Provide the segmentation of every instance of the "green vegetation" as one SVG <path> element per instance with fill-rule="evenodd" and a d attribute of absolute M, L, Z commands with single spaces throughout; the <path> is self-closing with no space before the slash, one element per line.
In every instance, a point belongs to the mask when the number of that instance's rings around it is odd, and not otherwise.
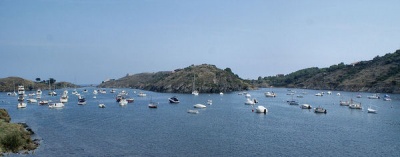
<path fill-rule="evenodd" d="M 30 137 L 31 133 L 26 130 L 21 124 L 15 124 L 9 123 L 10 119 L 9 115 L 5 109 L 0 109 L 0 154 L 9 152 L 16 153 L 22 150 L 24 150 L 28 151 L 36 149 L 38 145 L 33 142 Z"/>
<path fill-rule="evenodd" d="M 97 86 L 103 88 L 108 87 L 112 88 L 126 87 L 135 88 L 159 92 L 187 93 L 191 93 L 193 88 L 193 81 L 195 78 L 195 88 L 202 93 L 212 93 L 227 92 L 243 90 L 247 90 L 252 88 L 248 83 L 241 79 L 235 74 L 234 74 L 230 68 L 225 68 L 224 70 L 217 68 L 215 65 L 204 64 L 196 66 L 192 65 L 182 69 L 177 69 L 173 71 L 160 72 L 154 73 L 143 73 L 137 74 L 130 76 L 126 76 L 117 80 L 105 82 Z"/>
<path fill-rule="evenodd" d="M 263 87 L 275 86 L 276 87 L 288 87 L 299 88 L 320 89 L 335 90 L 356 91 L 379 92 L 396 93 L 400 93 L 400 87 L 398 83 L 400 80 L 400 50 L 393 53 L 389 53 L 382 57 L 378 56 L 374 57 L 374 59 L 369 61 L 363 61 L 349 65 L 345 65 L 343 62 L 336 65 L 333 65 L 327 68 L 319 68 L 315 67 L 304 69 L 282 76 L 272 76 L 266 77 L 256 80 L 252 80 L 251 83 L 256 86 Z"/>
<path fill-rule="evenodd" d="M 19 85 L 23 85 L 25 86 L 25 90 L 30 91 L 35 90 L 39 88 L 44 89 L 48 89 L 49 87 L 49 81 L 51 84 L 52 89 L 57 88 L 57 89 L 69 87 L 67 88 L 76 88 L 77 86 L 73 84 L 66 82 L 57 82 L 56 84 L 56 79 L 52 78 L 49 78 L 49 80 L 41 80 L 40 78 L 36 78 L 35 81 L 32 81 L 17 77 L 8 77 L 6 78 L 0 78 L 0 91 L 3 92 L 11 92 L 15 90 L 17 90 L 17 86 Z"/>

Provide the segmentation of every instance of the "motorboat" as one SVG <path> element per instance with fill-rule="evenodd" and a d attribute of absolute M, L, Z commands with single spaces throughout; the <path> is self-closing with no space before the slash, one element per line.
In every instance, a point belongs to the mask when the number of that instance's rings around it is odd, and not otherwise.
<path fill-rule="evenodd" d="M 139 92 L 138 96 L 141 97 L 146 97 L 148 95 L 142 92 Z"/>
<path fill-rule="evenodd" d="M 17 108 L 26 108 L 27 104 L 23 102 L 19 102 L 17 105 Z"/>
<path fill-rule="evenodd" d="M 98 104 L 99 108 L 105 108 L 106 107 L 105 104 L 99 104 L 99 106 Z"/>
<path fill-rule="evenodd" d="M 341 96 L 341 93 L 337 93 L 337 96 Z"/>
<path fill-rule="evenodd" d="M 41 94 L 37 94 L 36 97 L 36 99 L 41 99 Z"/>
<path fill-rule="evenodd" d="M 64 104 L 60 102 L 55 102 L 57 103 L 51 103 L 49 104 L 49 108 L 63 108 L 64 106 Z"/>
<path fill-rule="evenodd" d="M 370 107 L 369 106 L 367 110 L 369 114 L 370 113 L 376 113 L 378 111 L 374 109 L 373 109 Z"/>
<path fill-rule="evenodd" d="M 41 105 L 45 105 L 49 104 L 49 101 L 47 100 L 43 100 L 39 101 L 40 106 Z"/>
<path fill-rule="evenodd" d="M 148 105 L 149 108 L 157 108 L 157 104 L 153 102 L 150 102 Z"/>
<path fill-rule="evenodd" d="M 37 100 L 32 98 L 26 100 L 28 101 L 26 102 L 31 103 L 37 103 Z"/>
<path fill-rule="evenodd" d="M 369 99 L 380 99 L 379 94 L 373 94 L 373 95 L 366 97 Z"/>
<path fill-rule="evenodd" d="M 327 94 L 330 95 L 333 93 L 330 91 L 328 91 Z"/>
<path fill-rule="evenodd" d="M 200 112 L 197 110 L 189 110 L 186 112 L 193 114 L 198 114 Z"/>
<path fill-rule="evenodd" d="M 256 111 L 256 113 L 262 113 L 266 114 L 268 111 L 268 109 L 263 106 L 257 106 Z"/>
<path fill-rule="evenodd" d="M 115 89 L 111 89 L 110 93 L 115 93 L 117 91 Z"/>
<path fill-rule="evenodd" d="M 349 108 L 352 109 L 362 109 L 361 103 L 357 102 L 356 102 L 351 99 L 350 101 Z"/>
<path fill-rule="evenodd" d="M 224 95 L 224 93 L 222 92 L 220 92 L 220 95 Z"/>
<path fill-rule="evenodd" d="M 86 93 L 89 91 L 86 89 L 84 89 L 83 92 Z"/>
<path fill-rule="evenodd" d="M 339 105 L 340 104 L 342 106 L 349 106 L 350 105 L 350 101 L 340 101 Z"/>
<path fill-rule="evenodd" d="M 318 107 L 314 109 L 314 112 L 317 113 L 325 113 L 326 114 L 327 113 L 326 109 L 325 109 L 321 107 Z"/>
<path fill-rule="evenodd" d="M 276 93 L 272 92 L 266 92 L 265 95 L 267 97 L 276 97 Z"/>
<path fill-rule="evenodd" d="M 254 99 L 247 98 L 245 102 L 245 105 L 254 105 L 258 102 L 256 101 L 258 100 Z"/>
<path fill-rule="evenodd" d="M 323 94 L 322 93 L 319 93 L 315 94 L 315 96 L 323 96 Z"/>
<path fill-rule="evenodd" d="M 103 89 L 98 91 L 102 94 L 106 94 L 107 92 L 107 91 Z"/>
<path fill-rule="evenodd" d="M 67 103 L 68 101 L 68 92 L 69 91 L 65 90 L 60 98 L 60 102 L 63 103 Z"/>
<path fill-rule="evenodd" d="M 198 96 L 199 94 L 200 93 L 196 90 L 194 90 L 193 92 L 192 90 L 192 95 Z"/>
<path fill-rule="evenodd" d="M 169 98 L 169 102 L 172 103 L 179 103 L 180 102 L 176 96 Z"/>
<path fill-rule="evenodd" d="M 202 104 L 196 104 L 195 103 L 194 108 L 206 108 L 206 106 Z"/>
<path fill-rule="evenodd" d="M 383 100 L 386 101 L 391 101 L 392 100 L 389 95 L 386 94 L 386 96 L 385 94 Z"/>
<path fill-rule="evenodd" d="M 18 95 L 19 95 L 22 96 L 20 95 L 24 96 L 25 95 L 25 91 L 24 86 L 20 85 L 18 87 Z"/>
<path fill-rule="evenodd" d="M 97 89 L 96 91 L 95 89 L 93 92 L 94 95 L 97 95 L 98 93 Z"/>
<path fill-rule="evenodd" d="M 303 109 L 311 109 L 313 107 L 311 105 L 307 104 L 302 104 L 300 107 Z"/>
<path fill-rule="evenodd" d="M 41 95 L 42 94 L 42 90 L 39 88 L 38 90 L 37 88 L 36 95 Z"/>
<path fill-rule="evenodd" d="M 245 96 L 245 98 L 250 98 L 252 96 L 248 93 L 246 93 Z"/>
<path fill-rule="evenodd" d="M 207 100 L 207 105 L 212 105 L 212 100 Z"/>
<path fill-rule="evenodd" d="M 57 96 L 57 93 L 54 91 L 50 91 L 49 90 L 48 95 L 53 96 Z"/>
<path fill-rule="evenodd" d="M 126 101 L 129 103 L 133 103 L 134 102 L 134 98 L 126 98 Z"/>
<path fill-rule="evenodd" d="M 119 102 L 120 106 L 124 106 L 128 104 L 128 100 L 127 102 L 126 98 L 122 97 Z"/>
<path fill-rule="evenodd" d="M 86 105 L 86 100 L 83 96 L 79 95 L 78 98 L 78 105 Z"/>
<path fill-rule="evenodd" d="M 24 101 L 24 96 L 23 95 L 19 95 L 18 97 L 18 101 Z"/>
<path fill-rule="evenodd" d="M 359 94 L 355 97 L 358 98 L 362 98 L 362 96 L 363 95 Z"/>

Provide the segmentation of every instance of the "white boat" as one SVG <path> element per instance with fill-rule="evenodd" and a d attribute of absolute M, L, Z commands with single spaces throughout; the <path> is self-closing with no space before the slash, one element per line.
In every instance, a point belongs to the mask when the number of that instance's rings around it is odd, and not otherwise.
<path fill-rule="evenodd" d="M 139 92 L 138 96 L 141 97 L 146 97 L 148 95 L 142 92 Z"/>
<path fill-rule="evenodd" d="M 330 95 L 333 93 L 330 91 L 328 91 L 327 94 Z"/>
<path fill-rule="evenodd" d="M 207 105 L 212 105 L 212 100 L 207 100 Z"/>
<path fill-rule="evenodd" d="M 78 105 L 86 105 L 86 100 L 83 96 L 79 95 L 78 98 Z"/>
<path fill-rule="evenodd" d="M 369 106 L 367 110 L 369 114 L 370 113 L 376 113 L 378 111 L 374 109 L 373 109 L 370 107 Z"/>
<path fill-rule="evenodd" d="M 325 113 L 326 114 L 327 113 L 326 109 L 325 109 L 321 107 L 318 107 L 314 109 L 314 112 L 317 113 Z"/>
<path fill-rule="evenodd" d="M 389 95 L 386 94 L 383 99 L 385 101 L 391 101 L 392 100 Z"/>
<path fill-rule="evenodd" d="M 64 104 L 60 102 L 56 102 L 58 103 L 51 103 L 49 104 L 49 108 L 63 108 L 64 106 Z"/>
<path fill-rule="evenodd" d="M 340 101 L 340 105 L 343 106 L 349 106 L 350 105 L 350 101 Z"/>
<path fill-rule="evenodd" d="M 117 91 L 115 89 L 111 89 L 110 93 L 115 93 Z"/>
<path fill-rule="evenodd" d="M 245 105 L 255 105 L 257 101 L 254 99 L 253 100 L 249 98 L 247 98 L 245 102 Z"/>
<path fill-rule="evenodd" d="M 124 106 L 128 104 L 128 100 L 127 102 L 126 98 L 122 97 L 124 98 L 121 98 L 119 102 L 120 106 Z"/>
<path fill-rule="evenodd" d="M 194 108 L 206 108 L 206 106 L 202 104 L 196 104 L 195 103 Z"/>
<path fill-rule="evenodd" d="M 356 102 L 351 99 L 350 101 L 349 108 L 352 109 L 362 109 L 361 103 L 357 102 Z"/>
<path fill-rule="evenodd" d="M 195 74 L 193 77 L 192 93 L 192 95 L 198 96 L 199 95 L 199 91 L 196 90 L 195 85 Z"/>
<path fill-rule="evenodd" d="M 169 98 L 169 102 L 172 103 L 179 103 L 180 102 L 176 96 Z"/>
<path fill-rule="evenodd" d="M 315 96 L 323 96 L 323 94 L 322 93 L 319 93 L 315 94 Z"/>
<path fill-rule="evenodd" d="M 200 112 L 197 110 L 189 110 L 186 112 L 193 114 L 198 114 Z"/>
<path fill-rule="evenodd" d="M 98 91 L 102 94 L 106 94 L 107 93 L 106 90 L 103 89 Z"/>
<path fill-rule="evenodd" d="M 79 94 L 76 90 L 75 88 L 72 92 L 73 95 L 75 95 Z"/>
<path fill-rule="evenodd" d="M 47 100 L 42 100 L 38 102 L 40 103 L 38 104 L 42 105 L 46 105 L 50 102 Z"/>
<path fill-rule="evenodd" d="M 358 98 L 362 98 L 362 96 L 363 95 L 359 94 L 355 97 Z"/>
<path fill-rule="evenodd" d="M 342 93 L 337 93 L 337 96 L 340 96 L 341 94 Z"/>
<path fill-rule="evenodd" d="M 105 108 L 106 107 L 105 104 L 99 104 L 99 108 Z"/>
<path fill-rule="evenodd" d="M 95 90 L 93 92 L 94 95 L 98 94 L 98 92 L 99 91 Z"/>
<path fill-rule="evenodd" d="M 265 95 L 267 97 L 276 97 L 276 93 L 272 92 L 266 92 Z"/>
<path fill-rule="evenodd" d="M 311 105 L 307 104 L 302 104 L 301 107 L 303 109 L 311 109 L 313 107 Z"/>
<path fill-rule="evenodd" d="M 379 94 L 373 94 L 373 95 L 366 97 L 369 99 L 380 99 Z"/>
<path fill-rule="evenodd" d="M 41 99 L 41 93 L 40 95 L 36 95 L 36 99 Z"/>
<path fill-rule="evenodd" d="M 248 93 L 246 93 L 245 96 L 245 98 L 250 98 L 252 96 Z"/>
<path fill-rule="evenodd" d="M 149 108 L 157 108 L 157 104 L 153 102 L 150 102 L 148 105 Z"/>
<path fill-rule="evenodd" d="M 223 95 L 225 93 L 221 92 L 220 91 L 220 95 Z"/>
<path fill-rule="evenodd" d="M 17 105 L 17 108 L 26 108 L 27 104 L 23 102 L 19 102 Z"/>
<path fill-rule="evenodd" d="M 60 98 L 60 102 L 63 103 L 67 103 L 68 101 L 68 92 L 69 91 L 65 90 Z"/>
<path fill-rule="evenodd" d="M 26 102 L 31 103 L 37 103 L 37 100 L 32 98 L 26 100 L 28 101 Z"/>
<path fill-rule="evenodd" d="M 24 86 L 20 85 L 18 87 L 18 95 L 19 95 L 22 96 L 20 95 L 24 96 L 25 95 L 25 91 Z"/>
<path fill-rule="evenodd" d="M 263 106 L 257 106 L 256 111 L 256 113 L 264 113 L 264 114 L 268 112 L 268 109 Z"/>
<path fill-rule="evenodd" d="M 39 88 L 38 90 L 37 88 L 36 95 L 41 95 L 42 94 L 42 90 Z"/>

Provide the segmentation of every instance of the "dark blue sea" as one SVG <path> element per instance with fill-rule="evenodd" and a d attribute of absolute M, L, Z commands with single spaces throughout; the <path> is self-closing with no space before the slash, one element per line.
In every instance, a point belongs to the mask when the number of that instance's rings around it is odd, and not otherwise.
<path fill-rule="evenodd" d="M 291 89 L 296 92 L 293 97 L 301 104 L 306 103 L 316 107 L 320 106 L 327 109 L 327 114 L 315 114 L 313 110 L 303 109 L 296 105 L 289 105 L 285 102 L 292 99 L 287 88 L 268 88 L 246 92 L 259 101 L 258 105 L 266 106 L 269 112 L 265 114 L 252 112 L 253 106 L 243 104 L 247 98 L 237 92 L 221 94 L 206 94 L 202 93 L 198 96 L 187 94 L 159 93 L 134 89 L 124 89 L 136 100 L 124 107 L 115 102 L 116 93 L 110 93 L 110 89 L 105 89 L 107 94 L 98 93 L 95 100 L 92 92 L 97 88 L 91 87 L 76 89 L 87 98 L 87 105 L 81 106 L 77 104 L 78 97 L 71 94 L 73 89 L 69 89 L 69 101 L 63 109 L 50 109 L 46 106 L 41 106 L 37 104 L 30 104 L 24 109 L 17 109 L 17 97 L 10 97 L 4 93 L 0 93 L 0 108 L 6 108 L 14 122 L 26 122 L 36 134 L 32 138 L 41 139 L 40 147 L 29 155 L 15 154 L 10 156 L 162 156 L 333 156 L 400 156 L 400 95 L 390 94 L 392 101 L 384 101 L 380 99 L 367 99 L 372 93 L 359 93 L 336 91 L 332 91 L 332 95 L 326 95 L 327 91 Z M 346 106 L 339 106 L 339 100 L 351 100 L 362 102 L 363 110 L 350 109 Z M 198 109 L 200 114 L 190 114 L 186 112 L 198 103 L 205 104 L 209 99 L 214 102 L 205 109 Z M 178 104 L 169 104 L 168 97 L 176 96 L 182 101 Z M 268 91 L 274 91 L 278 96 L 274 98 L 268 98 L 263 95 Z M 151 109 L 147 106 L 150 101 L 158 102 L 158 109 Z M 45 96 L 45 99 L 59 100 L 63 88 L 56 91 L 60 96 L 53 97 Z M 368 105 L 377 110 L 376 114 L 367 113 Z M 147 97 L 137 97 L 138 92 L 145 92 Z M 314 95 L 320 92 L 326 92 L 321 98 Z M 106 108 L 99 108 L 98 103 L 104 103 Z M 357 94 L 362 94 L 362 98 L 356 98 Z M 296 95 L 303 95 L 303 98 L 297 98 Z M 82 91 L 88 89 L 87 94 Z M 47 90 L 42 92 L 47 95 Z M 118 93 L 123 89 L 117 89 Z M 380 93 L 381 97 L 386 93 Z"/>

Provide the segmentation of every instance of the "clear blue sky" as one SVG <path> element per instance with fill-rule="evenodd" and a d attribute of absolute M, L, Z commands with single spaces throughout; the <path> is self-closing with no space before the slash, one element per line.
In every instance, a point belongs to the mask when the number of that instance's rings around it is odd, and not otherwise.
<path fill-rule="evenodd" d="M 119 78 L 129 73 L 166 71 L 204 63 L 213 64 L 222 69 L 229 67 L 235 73 L 245 79 L 255 79 L 259 76 L 270 76 L 278 74 L 286 74 L 308 67 L 325 67 L 342 62 L 346 64 L 362 60 L 369 60 L 376 56 L 391 53 L 400 48 L 400 1 L 352 0 L 325 1 L 319 0 L 171 0 L 121 0 L 115 1 L 89 0 L 85 1 L 77 0 L 41 0 L 37 1 L 13 0 L 0 0 L 0 77 L 17 76 L 32 80 L 38 77 L 43 79 L 54 78 L 58 81 L 67 81 L 80 84 L 89 83 L 98 83 L 108 78 Z"/>

